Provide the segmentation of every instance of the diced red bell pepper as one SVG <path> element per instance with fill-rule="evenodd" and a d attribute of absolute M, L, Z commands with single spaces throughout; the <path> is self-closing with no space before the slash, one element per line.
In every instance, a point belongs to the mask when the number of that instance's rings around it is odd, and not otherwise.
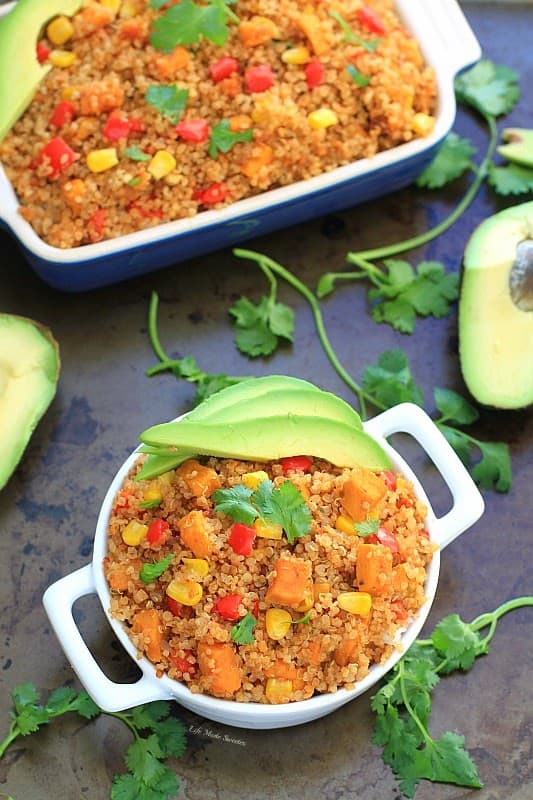
<path fill-rule="evenodd" d="M 155 519 L 149 526 L 146 535 L 147 540 L 151 545 L 160 544 L 164 544 L 167 540 L 170 529 L 169 525 L 165 520 L 159 519 Z"/>
<path fill-rule="evenodd" d="M 396 477 L 391 470 L 387 470 L 380 473 L 380 475 L 383 479 L 389 491 L 396 491 L 397 485 L 396 481 Z"/>
<path fill-rule="evenodd" d="M 236 553 L 244 556 L 248 556 L 252 554 L 254 541 L 256 537 L 256 529 L 252 526 L 248 526 L 242 523 L 235 523 L 230 530 L 228 541 L 229 544 Z"/>
<path fill-rule="evenodd" d="M 254 93 L 258 93 L 263 92 L 272 87 L 275 82 L 275 77 L 270 65 L 260 65 L 258 66 L 250 67 L 245 72 L 244 77 L 245 85 L 248 91 Z"/>
<path fill-rule="evenodd" d="M 397 600 L 392 602 L 391 602 L 390 606 L 393 613 L 396 621 L 400 623 L 405 622 L 408 618 L 408 612 L 402 600 Z"/>
<path fill-rule="evenodd" d="M 429 539 L 430 537 L 429 533 L 426 528 L 422 528 L 419 532 L 419 535 L 425 538 Z"/>
<path fill-rule="evenodd" d="M 367 6 L 363 6 L 358 9 L 358 18 L 361 25 L 369 31 L 376 34 L 381 35 L 385 34 L 386 28 L 377 12 Z"/>
<path fill-rule="evenodd" d="M 68 167 L 81 157 L 72 150 L 62 138 L 58 136 L 51 139 L 42 149 L 37 159 L 37 164 L 41 164 L 47 158 L 51 168 L 50 178 L 55 178 L 60 172 Z"/>
<path fill-rule="evenodd" d="M 259 599 L 255 600 L 252 609 L 252 614 L 257 620 L 259 617 Z"/>
<path fill-rule="evenodd" d="M 239 611 L 239 607 L 242 602 L 243 598 L 240 594 L 233 594 L 218 599 L 213 606 L 213 611 L 216 611 L 220 616 L 229 621 L 236 621 L 242 616 Z"/>
<path fill-rule="evenodd" d="M 283 472 L 286 474 L 291 471 L 308 472 L 312 464 L 312 459 L 307 456 L 293 456 L 280 459 Z"/>
<path fill-rule="evenodd" d="M 106 219 L 106 214 L 105 209 L 101 208 L 95 211 L 87 221 L 87 232 L 88 238 L 91 243 L 95 243 L 101 241 L 103 237 L 103 233 Z"/>
<path fill-rule="evenodd" d="M 365 538 L 365 542 L 371 544 L 380 544 L 389 548 L 393 554 L 399 553 L 399 546 L 396 537 L 383 527 L 379 527 L 377 533 Z"/>
<path fill-rule="evenodd" d="M 182 657 L 178 656 L 177 652 L 172 649 L 169 653 L 169 659 L 184 675 L 186 674 L 192 677 L 196 674 L 198 668 L 196 664 L 191 663 L 187 658 L 193 654 L 191 650 L 183 650 L 187 657 Z"/>
<path fill-rule="evenodd" d="M 313 59 L 307 63 L 304 70 L 307 83 L 309 88 L 312 89 L 322 85 L 324 78 L 324 65 L 317 59 Z"/>
<path fill-rule="evenodd" d="M 221 58 L 210 66 L 210 72 L 214 81 L 218 82 L 230 76 L 238 71 L 238 64 L 237 59 L 227 56 Z"/>
<path fill-rule="evenodd" d="M 53 112 L 50 119 L 51 124 L 59 128 L 72 121 L 76 115 L 75 106 L 70 102 L 65 100 L 58 103 Z"/>
<path fill-rule="evenodd" d="M 174 616 L 181 618 L 187 618 L 189 615 L 189 608 L 167 595 L 166 598 L 166 603 L 168 608 Z"/>
<path fill-rule="evenodd" d="M 143 205 L 138 202 L 133 201 L 127 205 L 126 210 L 129 212 L 133 212 L 138 214 L 142 217 L 146 219 L 157 218 L 163 218 L 163 211 L 157 208 L 151 207 L 148 205 Z"/>
<path fill-rule="evenodd" d="M 204 142 L 209 138 L 210 132 L 210 128 L 207 122 L 202 119 L 191 119 L 180 121 L 176 127 L 176 133 L 187 142 L 198 143 Z"/>
<path fill-rule="evenodd" d="M 120 139 L 127 138 L 132 130 L 132 123 L 128 118 L 115 114 L 110 114 L 102 130 L 104 137 L 110 141 L 119 141 Z"/>
<path fill-rule="evenodd" d="M 40 64 L 44 63 L 48 58 L 52 50 L 48 45 L 41 41 L 37 43 L 36 49 L 37 59 Z"/>
<path fill-rule="evenodd" d="M 201 204 L 210 205 L 221 202 L 231 195 L 231 191 L 222 183 L 215 183 L 205 189 L 194 192 L 192 198 L 199 201 Z"/>

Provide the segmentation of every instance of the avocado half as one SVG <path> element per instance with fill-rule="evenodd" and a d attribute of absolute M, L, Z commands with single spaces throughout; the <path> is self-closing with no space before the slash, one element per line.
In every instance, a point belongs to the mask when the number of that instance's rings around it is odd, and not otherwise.
<path fill-rule="evenodd" d="M 533 403 L 533 303 L 515 303 L 513 287 L 518 271 L 523 282 L 529 273 L 530 280 L 533 264 L 533 202 L 528 202 L 505 210 L 485 220 L 474 232 L 465 250 L 463 274 L 459 305 L 459 350 L 462 373 L 466 384 L 473 397 L 482 404 L 504 409 L 518 409 Z"/>
<path fill-rule="evenodd" d="M 9 314 L 0 314 L 0 490 L 4 487 L 19 461 L 36 426 L 54 397 L 60 369 L 60 362 L 58 345 L 50 331 L 45 327 L 29 319 Z"/>
<path fill-rule="evenodd" d="M 43 27 L 52 18 L 59 15 L 73 16 L 82 4 L 81 0 L 18 0 L 15 6 L 0 22 L 0 142 L 29 105 L 39 84 L 51 67 L 39 64 L 36 52 L 37 41 Z"/>

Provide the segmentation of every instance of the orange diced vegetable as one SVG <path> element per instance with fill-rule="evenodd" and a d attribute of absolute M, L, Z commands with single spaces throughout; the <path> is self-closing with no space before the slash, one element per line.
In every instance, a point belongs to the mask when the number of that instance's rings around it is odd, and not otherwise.
<path fill-rule="evenodd" d="M 341 502 L 345 510 L 353 520 L 357 522 L 365 520 L 377 507 L 387 492 L 387 487 L 382 477 L 363 467 L 357 467 L 352 470 L 342 489 L 341 496 Z"/>
<path fill-rule="evenodd" d="M 192 510 L 178 522 L 178 528 L 183 542 L 193 553 L 198 558 L 206 558 L 210 555 L 212 548 L 211 541 L 209 536 L 208 521 L 202 512 L 197 510 Z"/>
<path fill-rule="evenodd" d="M 190 56 L 185 47 L 178 45 L 170 54 L 164 54 L 156 53 L 151 60 L 151 65 L 161 78 L 166 79 L 174 78 L 180 71 L 185 69 L 190 64 Z"/>
<path fill-rule="evenodd" d="M 392 589 L 393 557 L 389 548 L 379 544 L 371 544 L 361 543 L 357 551 L 356 574 L 358 588 L 372 595 L 385 595 L 390 593 Z"/>
<path fill-rule="evenodd" d="M 313 639 L 304 647 L 302 651 L 302 655 L 308 663 L 315 666 L 319 664 L 322 660 L 322 652 L 321 641 L 318 639 Z"/>
<path fill-rule="evenodd" d="M 94 3 L 90 2 L 76 14 L 73 20 L 74 29 L 76 38 L 81 38 L 89 35 L 111 23 L 115 17 L 113 10 L 98 3 Z"/>
<path fill-rule="evenodd" d="M 230 130 L 233 132 L 242 132 L 249 129 L 253 126 L 253 122 L 251 118 L 247 115 L 241 114 L 243 115 L 236 115 L 229 118 L 230 126 Z"/>
<path fill-rule="evenodd" d="M 272 678 L 280 680 L 288 680 L 292 681 L 294 692 L 303 689 L 304 683 L 302 676 L 303 670 L 297 667 L 292 663 L 287 662 L 280 658 L 275 661 L 272 665 L 265 670 L 265 674 L 267 678 Z"/>
<path fill-rule="evenodd" d="M 253 148 L 252 155 L 241 167 L 241 171 L 251 180 L 255 179 L 262 168 L 269 165 L 273 161 L 274 153 L 273 149 L 268 145 L 258 145 Z"/>
<path fill-rule="evenodd" d="M 78 178 L 65 182 L 61 187 L 61 192 L 66 203 L 75 214 L 78 214 L 82 206 L 86 191 L 86 186 L 84 181 Z"/>
<path fill-rule="evenodd" d="M 238 657 L 232 645 L 225 643 L 208 644 L 201 641 L 198 645 L 197 654 L 200 670 L 203 675 L 209 678 L 209 690 L 213 695 L 228 696 L 233 694 L 240 689 L 242 681 Z"/>
<path fill-rule="evenodd" d="M 147 38 L 148 32 L 148 21 L 141 17 L 135 17 L 137 18 L 127 19 L 120 24 L 120 37 L 127 40 L 132 41 L 138 40 L 143 41 Z"/>
<path fill-rule="evenodd" d="M 134 618 L 132 628 L 134 633 L 141 634 L 144 640 L 144 648 L 146 655 L 151 662 L 156 663 L 161 660 L 162 629 L 158 612 L 154 609 L 145 609 L 138 612 Z"/>
<path fill-rule="evenodd" d="M 278 604 L 296 608 L 303 602 L 307 595 L 311 581 L 311 563 L 294 556 L 284 554 L 276 561 L 275 573 L 266 594 L 266 602 Z"/>
<path fill-rule="evenodd" d="M 330 44 L 320 19 L 317 15 L 310 11 L 304 11 L 295 18 L 296 24 L 308 39 L 312 49 L 317 56 L 325 54 L 330 48 Z"/>
<path fill-rule="evenodd" d="M 313 588 L 313 593 L 315 602 L 318 602 L 320 599 L 320 595 L 329 593 L 331 588 L 329 582 L 315 582 Z"/>
<path fill-rule="evenodd" d="M 177 476 L 184 480 L 190 492 L 196 497 L 209 497 L 216 489 L 220 488 L 220 479 L 215 470 L 211 468 L 204 466 L 194 459 L 190 459 L 183 463 L 176 471 Z"/>
<path fill-rule="evenodd" d="M 238 35 L 242 43 L 247 47 L 253 47 L 268 43 L 279 36 L 279 31 L 277 25 L 267 17 L 256 15 L 250 19 L 242 21 L 238 27 Z"/>
<path fill-rule="evenodd" d="M 81 115 L 98 116 L 104 113 L 111 111 L 119 107 L 123 104 L 124 96 L 124 90 L 118 79 L 114 78 L 110 78 L 85 84 L 79 87 L 79 106 Z"/>
<path fill-rule="evenodd" d="M 341 643 L 337 647 L 334 652 L 334 659 L 338 666 L 344 667 L 353 662 L 356 661 L 361 648 L 360 639 L 352 634 L 350 638 L 343 639 Z"/>
<path fill-rule="evenodd" d="M 110 588 L 115 591 L 124 592 L 128 590 L 129 583 L 136 580 L 143 563 L 141 559 L 133 559 L 126 563 L 116 563 L 111 567 L 107 577 Z"/>

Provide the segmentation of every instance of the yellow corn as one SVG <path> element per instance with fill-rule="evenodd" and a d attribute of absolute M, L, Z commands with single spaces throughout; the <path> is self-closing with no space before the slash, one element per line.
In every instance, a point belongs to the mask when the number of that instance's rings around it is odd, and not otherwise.
<path fill-rule="evenodd" d="M 343 592 L 338 595 L 337 601 L 340 608 L 352 614 L 364 616 L 368 615 L 372 606 L 372 599 L 370 594 L 366 592 Z"/>
<path fill-rule="evenodd" d="M 48 57 L 48 61 L 54 66 L 61 68 L 67 68 L 71 66 L 77 62 L 77 57 L 74 52 L 63 50 L 53 50 Z"/>
<path fill-rule="evenodd" d="M 283 530 L 282 525 L 267 522 L 257 519 L 254 523 L 255 532 L 258 537 L 262 538 L 279 540 L 282 538 Z"/>
<path fill-rule="evenodd" d="M 435 118 L 432 116 L 421 112 L 414 114 L 411 124 L 412 130 L 416 133 L 422 136 L 427 136 L 432 132 L 435 126 Z"/>
<path fill-rule="evenodd" d="M 144 538 L 148 530 L 148 526 L 138 522 L 137 520 L 131 520 L 126 526 L 122 532 L 122 538 L 125 544 L 129 546 L 138 546 Z"/>
<path fill-rule="evenodd" d="M 203 578 L 208 575 L 209 569 L 209 565 L 207 559 L 197 558 L 183 558 L 183 562 L 186 568 L 188 573 L 191 573 L 193 577 Z"/>
<path fill-rule="evenodd" d="M 298 65 L 306 64 L 310 61 L 311 57 L 310 51 L 307 47 L 302 46 L 286 49 L 281 56 L 281 59 L 284 63 Z"/>
<path fill-rule="evenodd" d="M 68 17 L 61 15 L 51 21 L 46 28 L 47 37 L 53 45 L 62 45 L 68 41 L 72 37 L 74 30 L 72 23 Z"/>
<path fill-rule="evenodd" d="M 354 523 L 352 519 L 346 515 L 341 514 L 337 518 L 335 524 L 335 528 L 340 531 L 352 535 L 356 535 L 356 531 L 354 525 Z"/>
<path fill-rule="evenodd" d="M 165 150 L 157 151 L 147 166 L 148 172 L 157 180 L 167 176 L 171 172 L 173 171 L 176 166 L 176 161 L 172 155 L 172 154 Z"/>
<path fill-rule="evenodd" d="M 88 153 L 86 160 L 87 165 L 90 171 L 94 173 L 98 173 L 103 172 L 115 166 L 119 163 L 116 148 L 103 148 L 105 149 L 94 150 Z"/>
<path fill-rule="evenodd" d="M 137 15 L 141 12 L 142 8 L 141 9 L 142 4 L 140 0 L 125 0 L 120 4 L 119 15 L 120 19 L 128 19 L 133 17 Z"/>
<path fill-rule="evenodd" d="M 143 496 L 143 501 L 146 503 L 152 503 L 161 502 L 162 498 L 161 492 L 158 486 L 152 485 L 144 491 Z"/>
<path fill-rule="evenodd" d="M 292 623 L 292 616 L 288 611 L 281 609 L 271 608 L 267 610 L 265 617 L 266 630 L 269 637 L 274 640 L 280 640 L 284 638 L 288 632 Z"/>
<path fill-rule="evenodd" d="M 193 606 L 201 601 L 203 593 L 202 586 L 198 583 L 194 581 L 184 581 L 173 579 L 168 585 L 166 591 L 167 595 L 181 604 L 189 606 Z"/>
<path fill-rule="evenodd" d="M 266 682 L 265 691 L 265 695 L 270 703 L 282 703 L 288 701 L 292 692 L 293 686 L 292 680 L 288 679 L 268 678 Z"/>
<path fill-rule="evenodd" d="M 64 86 L 61 90 L 61 99 L 64 100 L 70 100 L 74 97 L 76 90 L 73 86 Z"/>
<path fill-rule="evenodd" d="M 104 7 L 109 9 L 115 13 L 118 13 L 120 7 L 123 0 L 100 0 L 100 4 Z"/>
<path fill-rule="evenodd" d="M 309 113 L 307 119 L 311 128 L 315 130 L 322 130 L 338 123 L 338 117 L 336 113 L 330 109 L 326 108 L 321 108 Z"/>
<path fill-rule="evenodd" d="M 166 472 L 159 475 L 157 479 L 159 484 L 165 486 L 170 486 L 175 472 L 171 470 Z"/>
<path fill-rule="evenodd" d="M 262 470 L 254 472 L 247 473 L 242 476 L 242 483 L 248 488 L 254 490 L 258 487 L 261 482 L 268 480 L 268 476 L 266 472 Z"/>

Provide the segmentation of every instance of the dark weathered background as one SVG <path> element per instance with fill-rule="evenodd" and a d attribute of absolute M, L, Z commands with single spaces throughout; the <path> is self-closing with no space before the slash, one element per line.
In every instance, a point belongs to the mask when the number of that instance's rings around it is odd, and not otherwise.
<path fill-rule="evenodd" d="M 226 310 L 241 293 L 257 299 L 266 287 L 258 270 L 223 251 L 125 284 L 73 297 L 51 290 L 36 278 L 7 234 L 0 233 L 0 310 L 34 317 L 52 328 L 60 344 L 63 366 L 57 397 L 36 432 L 18 471 L 0 495 L 0 600 L 2 633 L 0 641 L 0 739 L 8 730 L 9 693 L 19 682 L 32 681 L 44 691 L 75 681 L 40 606 L 43 592 L 52 581 L 89 561 L 97 512 L 111 477 L 135 444 L 139 430 L 189 408 L 194 388 L 167 375 L 148 380 L 143 373 L 154 361 L 147 338 L 145 318 L 151 290 L 161 295 L 161 334 L 164 345 L 176 355 L 194 354 L 204 371 L 241 374 L 283 372 L 313 380 L 351 401 L 350 392 L 331 369 L 317 340 L 309 311 L 301 298 L 283 285 L 280 298 L 294 307 L 297 321 L 295 343 L 269 360 L 248 363 L 235 349 Z M 306 797 L 345 800 L 392 800 L 399 792 L 371 739 L 373 723 L 368 693 L 328 718 L 296 729 L 277 732 L 232 731 L 177 711 L 191 728 L 187 753 L 175 767 L 182 779 L 183 793 L 190 800 L 215 800 Z M 529 612 L 519 612 L 502 621 L 490 653 L 469 674 L 445 680 L 436 692 L 433 721 L 435 735 L 449 729 L 463 732 L 486 785 L 475 793 L 455 787 L 422 785 L 418 800 L 449 800 L 476 796 L 480 800 L 524 800 L 533 796 L 531 764 L 531 630 Z M 531 591 L 531 414 L 484 412 L 475 432 L 481 437 L 507 441 L 513 454 L 514 484 L 508 496 L 487 492 L 485 518 L 443 553 L 440 584 L 430 623 L 453 611 L 469 619 L 509 598 Z M 59 721 L 33 737 L 17 742 L 0 764 L 0 791 L 18 800 L 66 800 L 108 797 L 112 775 L 123 770 L 122 757 L 129 738 L 121 723 L 104 718 L 88 725 L 73 717 Z M 342 267 L 346 251 L 398 241 L 430 227 L 454 205 L 461 188 L 432 194 L 410 190 L 249 243 L 292 269 L 312 288 L 323 271 Z M 323 306 L 328 331 L 341 359 L 355 377 L 387 347 L 404 347 L 432 411 L 431 390 L 436 384 L 464 391 L 457 359 L 456 313 L 445 319 L 419 322 L 414 336 L 404 337 L 369 320 L 363 287 L 340 288 Z M 465 9 L 487 57 L 522 71 L 523 99 L 506 124 L 533 128 L 531 74 L 531 5 L 464 2 Z M 467 214 L 451 231 L 427 247 L 424 254 L 458 270 L 466 238 L 478 222 L 504 205 L 485 188 Z M 114 677 L 131 676 L 133 668 L 115 644 L 94 598 L 82 602 L 77 612 L 88 640 Z M 447 508 L 448 492 L 415 449 L 410 454 L 440 514 Z M 485 148 L 485 131 L 473 116 L 460 112 L 457 129 Z M 239 737 L 245 744 L 227 744 L 216 737 L 225 733 Z"/>

